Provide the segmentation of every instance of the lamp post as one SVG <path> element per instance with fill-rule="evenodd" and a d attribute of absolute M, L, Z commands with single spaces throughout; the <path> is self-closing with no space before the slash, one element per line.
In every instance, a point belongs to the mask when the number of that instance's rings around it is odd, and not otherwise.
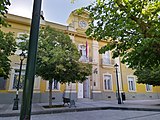
<path fill-rule="evenodd" d="M 25 55 L 23 51 L 22 52 L 19 56 L 20 56 L 20 66 L 19 73 L 18 82 L 16 88 L 17 92 L 16 90 L 16 98 L 14 100 L 13 110 L 18 110 L 18 102 L 19 100 L 18 95 L 19 91 L 19 87 L 21 76 L 22 66 L 24 58 L 25 60 Z"/>
<path fill-rule="evenodd" d="M 117 89 L 118 95 L 117 93 L 118 100 L 118 104 L 121 104 L 121 100 L 120 95 L 119 88 L 118 75 L 117 68 L 118 70 L 118 66 L 117 62 L 114 66 L 116 71 L 116 75 L 117 85 Z"/>

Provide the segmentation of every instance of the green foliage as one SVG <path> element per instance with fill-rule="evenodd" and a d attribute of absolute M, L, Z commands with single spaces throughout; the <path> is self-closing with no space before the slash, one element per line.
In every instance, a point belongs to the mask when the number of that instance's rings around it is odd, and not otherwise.
<path fill-rule="evenodd" d="M 142 41 L 141 44 L 136 47 L 136 49 L 134 49 L 125 55 L 125 56 L 122 61 L 123 62 L 128 64 L 131 68 L 135 69 L 139 69 L 139 68 L 143 69 L 148 68 L 152 68 L 154 66 L 158 66 L 160 61 L 160 43 L 159 39 L 150 39 L 146 38 L 145 41 Z"/>
<path fill-rule="evenodd" d="M 8 11 L 8 6 L 10 6 L 10 1 L 8 0 L 0 0 L 0 25 L 8 26 L 6 25 L 8 25 L 5 20 L 4 18 L 6 13 L 8 12 L 7 9 Z"/>
<path fill-rule="evenodd" d="M 28 50 L 29 42 L 29 35 L 27 34 L 21 34 L 17 39 L 21 40 L 22 41 L 18 42 L 17 46 L 20 50 L 24 51 Z"/>
<path fill-rule="evenodd" d="M 69 37 L 69 36 L 48 26 L 46 28 L 41 30 L 40 32 L 39 39 L 38 51 L 37 60 L 37 74 L 46 80 L 52 80 L 53 78 L 62 83 L 70 82 L 74 82 L 77 80 L 83 81 L 87 78 L 84 78 L 90 74 L 91 74 L 91 69 L 88 69 L 91 67 L 87 67 L 90 65 L 83 64 L 78 61 L 80 57 L 80 55 L 76 46 L 72 42 L 72 41 Z"/>
<path fill-rule="evenodd" d="M 86 76 L 90 75 L 91 73 L 91 65 L 86 63 L 83 63 L 79 62 L 80 55 L 78 50 L 76 46 L 72 41 L 68 35 L 66 35 L 62 32 L 56 30 L 48 26 L 43 29 L 40 30 L 39 37 L 38 51 L 37 55 L 36 74 L 46 80 L 52 81 L 53 78 L 62 83 L 70 82 L 74 82 L 78 81 L 82 82 L 82 81 L 86 80 Z M 22 40 L 23 41 L 18 44 L 18 47 L 24 51 L 28 49 L 28 35 L 25 34 L 18 38 Z"/>
<path fill-rule="evenodd" d="M 77 81 L 81 82 L 87 79 L 85 77 L 91 74 L 91 65 L 79 62 L 80 55 L 77 48 L 75 44 L 72 43 L 72 41 L 68 35 L 66 35 L 62 32 L 56 30 L 48 26 L 43 29 L 40 30 L 39 37 L 38 51 L 37 55 L 36 72 L 37 75 L 42 77 L 45 80 L 49 80 L 49 106 L 53 105 L 52 104 L 52 87 L 53 79 L 54 79 L 61 83 L 65 83 L 68 82 L 68 83 Z M 23 41 L 18 46 L 24 51 L 28 49 L 28 44 L 27 35 L 23 35 L 21 39 Z"/>
<path fill-rule="evenodd" d="M 94 38 L 98 40 L 105 40 L 109 43 L 103 47 L 98 51 L 103 54 L 105 51 L 112 50 L 113 52 L 113 58 L 120 56 L 123 57 L 122 62 L 128 64 L 130 68 L 138 70 L 140 69 L 146 71 L 153 66 L 159 65 L 160 59 L 159 60 L 160 44 L 160 0 L 99 0 L 83 9 L 90 11 L 90 15 L 91 22 L 89 28 L 86 32 L 87 35 Z M 154 79 L 150 77 L 149 80 Z M 142 76 L 138 76 L 139 79 Z M 149 83 L 153 85 L 153 82 Z M 135 74 L 138 75 L 140 74 Z M 160 78 L 159 81 L 160 83 Z"/>
<path fill-rule="evenodd" d="M 9 32 L 10 33 L 5 33 L 1 31 L 0 32 L 0 76 L 6 78 L 8 77 L 10 69 L 10 59 L 8 57 L 13 54 L 16 50 L 16 44 L 15 39 L 13 33 Z"/>
<path fill-rule="evenodd" d="M 141 69 L 137 69 L 134 74 L 138 77 L 138 83 L 149 84 L 156 86 L 158 86 L 156 85 L 160 86 L 160 74 L 159 76 L 160 72 L 160 65 L 157 65 L 159 66 L 155 66 L 150 68 Z"/>
<path fill-rule="evenodd" d="M 0 68 L 0 77 L 6 76 L 6 75 L 3 68 Z"/>

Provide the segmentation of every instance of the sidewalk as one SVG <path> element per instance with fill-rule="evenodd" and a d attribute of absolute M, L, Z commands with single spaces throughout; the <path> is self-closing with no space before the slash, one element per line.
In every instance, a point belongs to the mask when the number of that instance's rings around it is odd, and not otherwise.
<path fill-rule="evenodd" d="M 76 107 L 73 107 L 69 108 L 68 106 L 59 108 L 45 108 L 42 106 L 47 105 L 49 104 L 47 103 L 33 103 L 32 108 L 32 114 L 51 114 L 55 113 L 70 112 L 86 111 L 97 110 L 115 109 L 118 110 L 132 110 L 149 111 L 159 111 L 160 113 L 160 99 L 150 100 L 130 100 L 124 101 L 124 104 L 118 104 L 117 101 L 96 101 L 84 99 L 82 100 L 78 100 L 76 103 Z M 15 116 L 19 116 L 21 110 L 12 110 L 13 104 L 0 104 L 0 117 L 6 117 Z M 57 104 L 64 104 L 62 103 L 53 103 L 54 105 Z M 19 109 L 20 109 L 20 105 L 19 104 Z"/>

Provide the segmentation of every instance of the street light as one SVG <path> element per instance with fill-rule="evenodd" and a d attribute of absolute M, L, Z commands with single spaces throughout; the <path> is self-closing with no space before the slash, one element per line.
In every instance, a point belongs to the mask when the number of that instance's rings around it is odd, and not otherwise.
<path fill-rule="evenodd" d="M 118 66 L 117 62 L 114 66 L 116 71 L 116 75 L 117 85 L 117 89 L 118 95 L 117 93 L 118 100 L 118 104 L 121 104 L 121 100 L 120 95 L 119 88 L 118 75 L 117 68 L 118 70 Z"/>
<path fill-rule="evenodd" d="M 18 110 L 18 102 L 19 100 L 18 95 L 19 91 L 19 87 L 21 76 L 22 66 L 24 58 L 25 60 L 25 55 L 23 51 L 22 52 L 19 56 L 20 56 L 20 66 L 19 73 L 18 82 L 16 88 L 17 92 L 16 90 L 16 98 L 14 100 L 13 110 Z"/>

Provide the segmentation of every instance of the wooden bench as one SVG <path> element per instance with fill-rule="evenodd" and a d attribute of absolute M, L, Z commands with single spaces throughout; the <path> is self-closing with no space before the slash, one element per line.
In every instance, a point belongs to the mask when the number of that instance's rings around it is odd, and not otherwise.
<path fill-rule="evenodd" d="M 52 97 L 52 100 L 55 100 L 55 97 Z"/>
<path fill-rule="evenodd" d="M 70 103 L 70 99 L 68 98 L 63 97 L 63 106 L 67 103 L 68 106 Z"/>
<path fill-rule="evenodd" d="M 70 99 L 71 98 L 67 98 L 63 97 L 63 106 L 67 103 L 68 106 L 71 107 L 73 106 L 76 107 L 75 105 L 75 101 Z"/>

